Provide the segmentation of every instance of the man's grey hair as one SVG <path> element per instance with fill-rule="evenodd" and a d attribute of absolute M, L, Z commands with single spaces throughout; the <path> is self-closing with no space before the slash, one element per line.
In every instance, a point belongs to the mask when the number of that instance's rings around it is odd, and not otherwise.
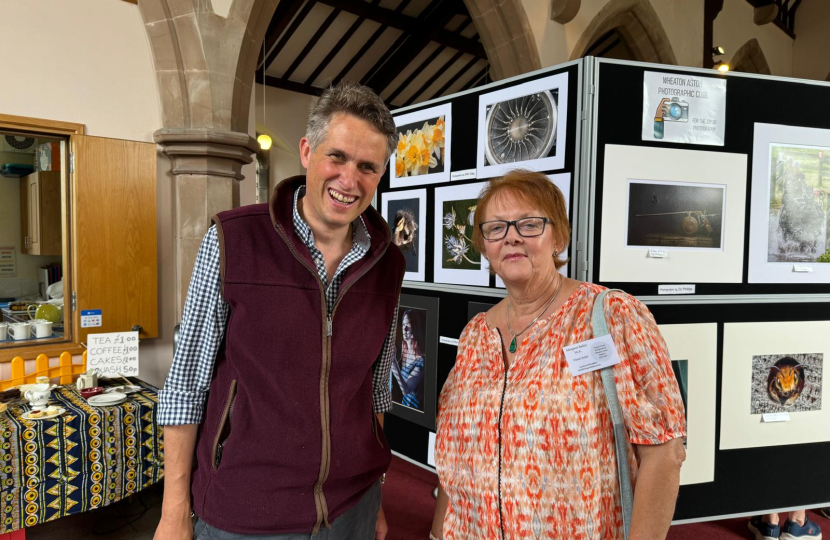
<path fill-rule="evenodd" d="M 328 127 L 333 116 L 338 113 L 350 114 L 373 125 L 386 139 L 387 147 L 386 161 L 390 157 L 397 144 L 397 137 L 394 121 L 385 103 L 369 88 L 352 81 L 342 81 L 335 85 L 325 90 L 315 105 L 311 108 L 307 124 L 306 135 L 312 151 L 315 151 L 328 135 Z"/>

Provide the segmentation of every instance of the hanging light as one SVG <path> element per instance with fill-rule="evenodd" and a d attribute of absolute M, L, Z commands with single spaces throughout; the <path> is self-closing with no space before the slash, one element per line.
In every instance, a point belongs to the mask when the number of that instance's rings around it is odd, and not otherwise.
<path fill-rule="evenodd" d="M 266 134 L 262 134 L 257 137 L 257 142 L 259 143 L 261 150 L 269 150 L 272 145 L 272 140 L 270 136 Z"/>
<path fill-rule="evenodd" d="M 712 48 L 712 55 L 714 56 L 718 56 L 726 54 L 725 53 L 725 49 L 720 46 L 716 46 Z"/>
<path fill-rule="evenodd" d="M 727 72 L 730 70 L 730 66 L 726 63 L 721 61 L 718 61 L 714 66 L 714 68 L 721 72 Z"/>

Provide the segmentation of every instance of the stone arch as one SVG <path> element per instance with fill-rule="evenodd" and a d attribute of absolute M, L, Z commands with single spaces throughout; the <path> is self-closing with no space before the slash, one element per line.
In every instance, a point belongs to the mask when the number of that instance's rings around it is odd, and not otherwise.
<path fill-rule="evenodd" d="M 732 58 L 730 68 L 733 71 L 770 75 L 771 71 L 767 61 L 759 43 L 756 38 L 752 38 L 738 49 Z"/>
<path fill-rule="evenodd" d="M 667 34 L 657 14 L 648 0 L 611 0 L 600 10 L 582 34 L 572 52 L 571 60 L 582 58 L 595 42 L 614 29 L 624 40 L 638 61 L 667 64 L 677 64 L 677 60 L 672 48 Z"/>
<path fill-rule="evenodd" d="M 464 0 L 484 46 L 490 65 L 492 79 L 497 80 L 514 76 L 542 68 L 537 45 L 521 0 Z"/>

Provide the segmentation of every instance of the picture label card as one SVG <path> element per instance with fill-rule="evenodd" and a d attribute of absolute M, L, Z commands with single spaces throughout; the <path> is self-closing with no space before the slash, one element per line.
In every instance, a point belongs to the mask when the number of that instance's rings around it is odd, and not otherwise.
<path fill-rule="evenodd" d="M 812 273 L 814 268 L 810 265 L 799 264 L 795 264 L 793 267 L 793 271 L 796 272 Z"/>
<path fill-rule="evenodd" d="M 695 294 L 696 285 L 692 284 L 685 284 L 681 285 L 658 285 L 658 295 L 674 295 L 691 294 Z"/>
<path fill-rule="evenodd" d="M 460 340 L 443 336 L 439 336 L 439 343 L 454 346 L 458 346 Z"/>
<path fill-rule="evenodd" d="M 468 170 L 457 171 L 451 172 L 451 178 L 450 176 L 451 181 L 463 180 L 476 179 L 476 169 L 466 169 Z"/>
<path fill-rule="evenodd" d="M 656 249 L 652 248 L 648 250 L 648 257 L 653 258 L 667 258 L 668 256 L 668 251 L 665 249 Z"/>
<path fill-rule="evenodd" d="M 651 141 L 724 146 L 726 97 L 726 80 L 721 78 L 697 76 L 673 73 L 645 71 L 644 76 L 644 83 L 642 127 L 642 140 Z"/>
<path fill-rule="evenodd" d="M 600 337 L 563 347 L 563 351 L 571 371 L 574 376 L 576 376 L 605 368 L 620 363 L 620 359 L 618 355 L 613 341 L 610 335 Z"/>
<path fill-rule="evenodd" d="M 790 416 L 789 412 L 778 412 L 776 413 L 766 413 L 762 415 L 762 420 L 764 423 L 779 422 L 790 422 Z"/>

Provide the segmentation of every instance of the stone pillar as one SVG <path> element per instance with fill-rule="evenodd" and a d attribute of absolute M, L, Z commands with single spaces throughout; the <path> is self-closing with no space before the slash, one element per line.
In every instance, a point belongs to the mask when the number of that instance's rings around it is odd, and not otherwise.
<path fill-rule="evenodd" d="M 209 0 L 137 0 L 153 54 L 164 127 L 154 134 L 155 140 L 172 160 L 175 183 L 175 233 L 177 304 L 177 317 L 179 321 L 198 248 L 213 214 L 239 205 L 237 181 L 242 179 L 241 166 L 251 162 L 258 145 L 247 133 L 253 82 L 259 51 L 278 0 L 234 0 L 227 12 L 216 14 Z"/>
<path fill-rule="evenodd" d="M 536 70 L 542 67 L 536 43 L 525 11 L 520 0 L 464 0 L 480 36 L 490 63 L 492 80 L 499 80 Z"/>
<path fill-rule="evenodd" d="M 177 320 L 181 320 L 182 311 L 196 256 L 205 232 L 210 225 L 212 215 L 239 205 L 237 181 L 243 178 L 241 171 L 242 166 L 252 162 L 257 146 L 255 139 L 247 134 L 200 129 L 164 128 L 154 134 L 155 140 L 172 160 L 172 173 L 175 179 L 174 226 L 174 242 L 176 257 Z"/>

